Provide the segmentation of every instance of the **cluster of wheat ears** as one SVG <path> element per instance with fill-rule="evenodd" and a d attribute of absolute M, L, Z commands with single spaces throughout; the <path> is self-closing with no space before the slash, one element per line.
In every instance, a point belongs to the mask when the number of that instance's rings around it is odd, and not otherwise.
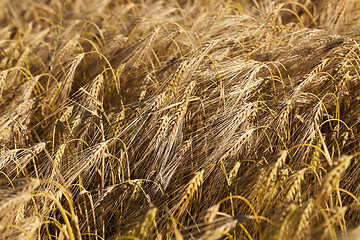
<path fill-rule="evenodd" d="M 355 0 L 297 0 L 291 1 L 245 0 L 2 0 L 0 7 L 0 239 L 97 239 L 261 239 L 359 239 L 360 235 L 360 94 L 360 4 Z"/>

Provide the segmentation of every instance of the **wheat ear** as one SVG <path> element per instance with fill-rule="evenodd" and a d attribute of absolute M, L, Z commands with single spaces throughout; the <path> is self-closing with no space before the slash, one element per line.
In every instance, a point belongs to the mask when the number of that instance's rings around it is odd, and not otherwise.
<path fill-rule="evenodd" d="M 288 202 L 293 201 L 291 200 L 295 199 L 297 193 L 300 193 L 301 185 L 302 182 L 304 178 L 304 174 L 306 170 L 307 169 L 303 169 L 299 171 L 294 175 L 294 179 L 290 186 L 288 191 L 287 192 L 285 196 L 285 201 Z"/>
<path fill-rule="evenodd" d="M 136 235 L 141 239 L 145 239 L 149 234 L 154 223 L 157 210 L 157 208 L 155 207 L 151 207 L 146 213 L 144 218 L 142 222 L 138 228 L 137 233 Z"/>
<path fill-rule="evenodd" d="M 187 61 L 184 61 L 177 69 L 174 75 L 173 80 L 173 87 L 176 87 L 180 79 L 182 74 L 185 72 L 187 65 Z"/>
<path fill-rule="evenodd" d="M 75 47 L 78 42 L 72 39 L 69 39 L 64 46 L 60 49 L 56 55 L 56 60 L 54 61 L 54 65 L 60 64 L 63 60 L 66 57 L 70 56 L 71 52 Z"/>
<path fill-rule="evenodd" d="M 181 126 L 183 119 L 187 111 L 189 100 L 191 96 L 191 94 L 195 86 L 195 81 L 192 81 L 187 87 L 185 90 L 183 97 L 181 101 L 182 103 L 173 117 L 171 122 L 170 131 L 170 135 L 171 137 L 176 136 L 180 126 Z"/>
<path fill-rule="evenodd" d="M 202 171 L 196 173 L 195 175 L 188 184 L 187 188 L 186 188 L 184 193 L 179 203 L 180 208 L 179 209 L 178 215 L 181 215 L 185 210 L 189 203 L 191 199 L 202 183 L 203 182 L 203 178 L 204 170 L 200 170 Z"/>
<path fill-rule="evenodd" d="M 204 221 L 207 223 L 212 223 L 214 220 L 219 210 L 220 204 L 215 204 L 217 205 L 214 205 L 206 210 L 206 213 L 204 217 Z"/>
<path fill-rule="evenodd" d="M 259 180 L 258 178 L 257 187 L 257 195 L 259 199 L 265 199 L 264 196 L 270 187 L 273 186 L 276 180 L 278 174 L 277 174 L 279 169 L 280 170 L 284 164 L 288 153 L 285 149 L 278 154 L 278 157 L 275 163 L 262 175 L 261 174 Z"/>
<path fill-rule="evenodd" d="M 315 206 L 314 201 L 313 199 L 309 199 L 299 218 L 299 221 L 297 225 L 296 226 L 294 237 L 294 239 L 303 239 L 302 236 L 305 235 L 305 231 L 308 230 L 309 230 L 310 224 L 310 219 Z"/>
<path fill-rule="evenodd" d="M 238 161 L 237 161 L 234 166 L 229 173 L 228 182 L 228 186 L 231 186 L 235 179 L 238 173 L 239 169 L 241 165 L 242 164 Z"/>
<path fill-rule="evenodd" d="M 282 167 L 285 162 L 288 152 L 285 150 L 283 150 L 283 151 L 279 153 L 279 156 L 277 160 L 274 164 L 270 169 L 268 176 L 268 178 L 265 184 L 266 185 L 270 184 L 268 183 L 270 182 L 274 182 L 276 179 L 277 171 Z"/>
<path fill-rule="evenodd" d="M 284 240 L 288 239 L 286 233 L 288 229 L 289 225 L 288 223 L 298 209 L 298 208 L 295 204 L 291 204 L 286 208 L 285 213 L 285 215 L 282 220 L 279 226 L 274 239 L 279 240 Z"/>
<path fill-rule="evenodd" d="M 151 111 L 153 111 L 151 112 L 159 110 L 166 100 L 167 96 L 167 93 L 165 92 L 162 93 L 156 96 L 151 107 Z"/>
<path fill-rule="evenodd" d="M 226 158 L 234 156 L 238 152 L 241 147 L 248 139 L 255 130 L 256 129 L 248 129 L 250 130 L 246 130 L 239 138 L 234 145 L 221 156 L 220 161 L 221 162 L 225 160 Z"/>
<path fill-rule="evenodd" d="M 328 221 L 320 225 L 319 230 L 318 230 L 321 234 L 320 240 L 321 239 L 325 239 L 329 237 L 331 238 L 329 239 L 336 239 L 336 227 L 344 218 L 347 208 L 348 207 L 335 207 L 337 208 L 331 210 L 332 214 L 333 213 L 328 219 Z"/>
<path fill-rule="evenodd" d="M 319 204 L 321 204 L 325 202 L 330 196 L 333 189 L 334 188 L 336 188 L 340 180 L 340 177 L 343 175 L 350 164 L 352 157 L 353 156 L 341 156 L 339 160 L 339 164 L 333 169 L 329 172 L 328 172 L 323 180 L 322 185 L 322 189 L 320 193 L 318 198 Z"/>
<path fill-rule="evenodd" d="M 66 146 L 66 144 L 61 144 L 55 154 L 53 162 L 53 168 L 51 174 L 50 179 L 54 179 L 55 176 L 58 172 L 59 174 L 59 167 L 61 163 L 62 158 L 64 154 Z"/>
<path fill-rule="evenodd" d="M 7 77 L 8 73 L 8 70 L 4 70 L 0 72 L 0 99 L 1 99 L 3 91 L 5 90 L 5 81 Z"/>
<path fill-rule="evenodd" d="M 90 99 L 90 103 L 89 105 L 91 110 L 96 110 L 94 109 L 97 104 L 98 94 L 99 96 L 100 91 L 102 88 L 104 82 L 104 78 L 103 74 L 100 74 L 94 79 L 89 91 L 92 98 Z"/>

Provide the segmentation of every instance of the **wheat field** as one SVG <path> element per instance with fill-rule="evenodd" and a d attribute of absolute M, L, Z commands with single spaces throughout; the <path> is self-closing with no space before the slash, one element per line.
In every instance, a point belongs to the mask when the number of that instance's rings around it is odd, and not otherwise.
<path fill-rule="evenodd" d="M 360 2 L 355 0 L 40 0 L 1 0 L 0 8 L 0 239 L 95 240 L 110 239 L 198 239 L 300 240 L 305 239 L 360 239 L 360 14 Z"/>

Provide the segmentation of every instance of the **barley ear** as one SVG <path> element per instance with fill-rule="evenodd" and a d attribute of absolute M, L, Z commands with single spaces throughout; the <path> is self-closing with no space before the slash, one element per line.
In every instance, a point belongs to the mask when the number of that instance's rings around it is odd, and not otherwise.
<path fill-rule="evenodd" d="M 285 233 L 289 232 L 289 224 L 290 220 L 295 214 L 298 208 L 295 204 L 291 204 L 286 208 L 285 212 L 285 216 L 283 217 L 281 222 L 279 226 L 274 239 L 279 240 L 285 239 L 284 240 L 288 239 L 288 235 Z"/>
<path fill-rule="evenodd" d="M 208 223 L 212 223 L 214 220 L 219 210 L 220 204 L 215 204 L 217 205 L 214 205 L 206 210 L 206 213 L 204 217 L 204 221 Z"/>
<path fill-rule="evenodd" d="M 285 199 L 286 202 L 289 202 L 295 199 L 296 195 L 296 194 L 300 193 L 301 188 L 301 184 L 304 178 L 304 174 L 306 170 L 307 169 L 303 169 L 299 171 L 293 176 L 294 179 L 289 188 L 289 189 L 286 194 Z"/>
<path fill-rule="evenodd" d="M 5 89 L 5 82 L 8 74 L 8 70 L 4 70 L 0 72 L 0 99 L 2 98 L 2 94 Z"/>
<path fill-rule="evenodd" d="M 146 237 L 150 235 L 150 233 L 151 229 L 154 224 L 157 208 L 155 207 L 151 207 L 146 213 L 142 222 L 138 227 L 137 231 L 136 232 L 136 236 L 137 236 L 141 239 L 145 239 Z"/>
<path fill-rule="evenodd" d="M 233 183 L 238 173 L 239 169 L 241 165 L 242 164 L 238 161 L 237 161 L 234 166 L 229 173 L 228 182 L 228 186 L 231 186 Z"/>
<path fill-rule="evenodd" d="M 315 206 L 314 201 L 313 199 L 309 199 L 308 202 L 302 211 L 297 225 L 296 226 L 294 237 L 294 239 L 303 239 L 307 237 L 310 233 L 310 219 L 314 210 Z"/>
<path fill-rule="evenodd" d="M 202 171 L 196 173 L 195 175 L 190 181 L 179 203 L 180 205 L 178 215 L 180 215 L 184 212 L 188 205 L 191 199 L 202 183 L 203 182 L 203 178 L 204 170 L 200 170 Z"/>
<path fill-rule="evenodd" d="M 340 181 L 341 176 L 343 175 L 349 166 L 351 162 L 352 156 L 345 156 L 347 155 L 340 157 L 338 161 L 339 163 L 338 165 L 329 172 L 327 174 L 324 178 L 321 185 L 321 191 L 317 200 L 319 204 L 323 205 L 328 199 L 330 196 L 332 192 L 333 188 L 336 188 Z"/>
<path fill-rule="evenodd" d="M 66 146 L 66 144 L 62 144 L 58 149 L 55 154 L 53 162 L 53 166 L 51 174 L 50 179 L 54 179 L 54 178 L 59 171 L 59 167 L 61 163 L 62 158 L 64 154 Z"/>

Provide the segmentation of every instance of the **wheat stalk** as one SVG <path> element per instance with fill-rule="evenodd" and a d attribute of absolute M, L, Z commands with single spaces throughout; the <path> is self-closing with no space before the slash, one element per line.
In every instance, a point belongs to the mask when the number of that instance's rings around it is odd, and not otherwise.
<path fill-rule="evenodd" d="M 319 148 L 313 148 L 313 151 L 311 159 L 310 166 L 313 166 L 315 169 L 316 170 L 321 166 L 321 162 L 320 159 L 321 155 L 321 151 L 318 149 L 321 149 L 322 144 L 320 139 L 318 139 L 316 145 Z M 319 173 L 321 173 L 320 171 Z"/>
<path fill-rule="evenodd" d="M 75 56 L 70 63 L 66 65 L 67 71 L 63 81 L 59 82 L 57 87 L 58 91 L 58 92 L 54 97 L 54 102 L 59 103 L 61 102 L 68 97 L 71 89 L 71 84 L 74 79 L 75 70 L 80 63 L 84 57 L 85 56 L 83 53 Z"/>
<path fill-rule="evenodd" d="M 277 172 L 281 167 L 282 169 L 283 164 L 285 163 L 288 152 L 285 149 L 278 154 L 278 157 L 276 161 L 270 169 L 268 173 L 267 181 L 265 182 L 265 186 L 271 182 L 275 181 Z"/>
<path fill-rule="evenodd" d="M 321 121 L 323 111 L 324 111 L 323 107 L 323 103 L 324 102 L 320 101 L 315 105 L 314 110 L 315 108 L 314 115 L 314 120 L 315 124 L 319 124 Z"/>
<path fill-rule="evenodd" d="M 188 101 L 187 101 L 181 105 L 176 112 L 175 115 L 173 115 L 170 122 L 169 131 L 169 135 L 171 138 L 175 138 L 178 134 L 180 132 L 180 128 L 182 124 L 183 120 L 184 117 L 187 111 L 188 103 Z"/>
<path fill-rule="evenodd" d="M 180 102 L 184 103 L 185 102 L 189 100 L 191 96 L 191 94 L 196 84 L 196 83 L 197 82 L 194 81 L 190 82 L 186 89 L 185 89 L 182 100 Z"/>
<path fill-rule="evenodd" d="M 287 102 L 284 108 L 283 107 L 278 117 L 277 125 L 277 129 L 282 131 L 279 132 L 283 132 L 285 137 L 288 137 L 289 121 L 289 116 L 292 109 L 292 107 L 293 103 L 291 101 Z"/>
<path fill-rule="evenodd" d="M 161 122 L 156 133 L 154 137 L 155 146 L 157 146 L 165 135 L 166 130 L 170 121 L 170 119 L 168 115 L 164 115 L 160 120 L 161 120 Z"/>
<path fill-rule="evenodd" d="M 94 170 L 96 165 L 100 164 L 102 159 L 106 157 L 106 151 L 108 147 L 110 140 L 106 141 L 105 141 L 98 143 L 91 148 L 87 150 L 83 156 L 80 156 L 76 158 L 68 168 L 69 168 L 67 172 L 63 174 L 66 182 L 69 183 L 73 181 L 82 174 L 84 174 L 84 178 L 86 179 L 90 179 L 95 175 Z M 99 174 L 104 174 L 99 169 Z"/>
<path fill-rule="evenodd" d="M 14 223 L 17 224 L 18 224 L 24 221 L 25 217 L 25 211 L 26 205 L 25 203 L 21 205 L 18 210 L 15 217 Z"/>
<path fill-rule="evenodd" d="M 169 135 L 171 138 L 176 137 L 178 132 L 180 132 L 180 128 L 183 121 L 183 119 L 186 114 L 188 108 L 189 100 L 191 96 L 191 94 L 195 86 L 196 82 L 194 81 L 192 81 L 187 87 L 185 90 L 181 103 L 182 103 L 171 120 L 169 130 Z"/>
<path fill-rule="evenodd" d="M 183 73 L 185 72 L 188 65 L 188 61 L 184 60 L 181 64 L 177 69 L 174 74 L 172 82 L 173 82 L 173 87 L 175 88 L 180 80 Z"/>
<path fill-rule="evenodd" d="M 121 127 L 123 126 L 122 122 L 125 118 L 125 109 L 123 105 L 122 111 L 119 113 L 117 115 L 114 122 L 115 126 L 114 136 L 116 137 L 119 136 L 119 135 L 121 131 Z"/>
<path fill-rule="evenodd" d="M 360 46 L 358 40 L 360 8 L 350 7 L 356 2 L 341 0 L 337 6 L 334 0 L 297 0 L 289 3 L 284 0 L 240 1 L 236 0 L 192 1 L 111 1 L 77 0 L 66 6 L 66 1 L 48 1 L 40 7 L 32 1 L 8 0 L 0 3 L 0 177 L 0 223 L 17 226 L 0 228 L 0 239 L 34 238 L 41 239 L 98 239 L 102 238 L 179 239 L 302 239 L 335 237 L 358 220 L 357 198 L 360 192 L 357 161 L 360 152 L 359 131 Z M 16 179 L 37 175 L 52 182 L 41 185 L 42 192 L 31 198 L 33 190 L 25 191 L 19 188 Z M 40 217 L 39 231 L 33 230 L 39 222 Z M 277 213 L 283 213 L 281 218 L 276 217 Z M 333 158 L 341 161 L 333 164 Z M 46 194 L 46 200 L 38 197 Z"/>
<path fill-rule="evenodd" d="M 66 107 L 64 111 L 63 109 L 63 111 L 60 118 L 58 119 L 62 122 L 68 122 L 68 121 L 73 113 L 74 109 L 74 108 L 73 104 L 72 106 Z"/>
<path fill-rule="evenodd" d="M 286 160 L 288 152 L 285 149 L 278 154 L 278 157 L 275 163 L 271 166 L 270 166 L 268 170 L 262 174 L 260 174 L 260 176 L 257 182 L 256 186 L 257 198 L 259 199 L 259 203 L 260 205 L 262 201 L 267 200 L 271 200 L 266 198 L 269 196 L 274 196 L 275 194 L 275 190 L 274 185 L 276 181 L 278 176 L 278 172 L 280 171 Z"/>
<path fill-rule="evenodd" d="M 133 191 L 131 195 L 131 199 L 136 199 L 138 198 L 140 193 L 141 193 L 141 190 L 143 182 L 141 179 L 136 179 L 131 182 L 132 183 L 134 187 Z"/>
<path fill-rule="evenodd" d="M 158 177 L 160 182 L 165 190 L 168 186 L 170 182 L 173 175 L 176 174 L 176 171 L 181 163 L 181 159 L 183 159 L 188 156 L 184 154 L 188 153 L 187 152 L 191 151 L 192 143 L 192 139 L 188 139 L 190 140 L 185 141 L 182 146 L 176 153 L 170 161 L 163 161 L 162 165 L 160 167 L 159 173 Z M 191 154 L 192 153 L 188 154 L 191 156 Z"/>
<path fill-rule="evenodd" d="M 186 237 L 186 239 L 197 239 L 202 240 L 211 239 L 213 240 L 218 239 L 222 239 L 225 235 L 229 236 L 228 233 L 239 224 L 240 224 L 251 217 L 240 215 L 233 217 L 224 217 L 217 219 L 210 223 L 207 222 L 203 223 L 199 223 L 195 225 L 190 226 L 181 231 L 182 236 Z"/>

